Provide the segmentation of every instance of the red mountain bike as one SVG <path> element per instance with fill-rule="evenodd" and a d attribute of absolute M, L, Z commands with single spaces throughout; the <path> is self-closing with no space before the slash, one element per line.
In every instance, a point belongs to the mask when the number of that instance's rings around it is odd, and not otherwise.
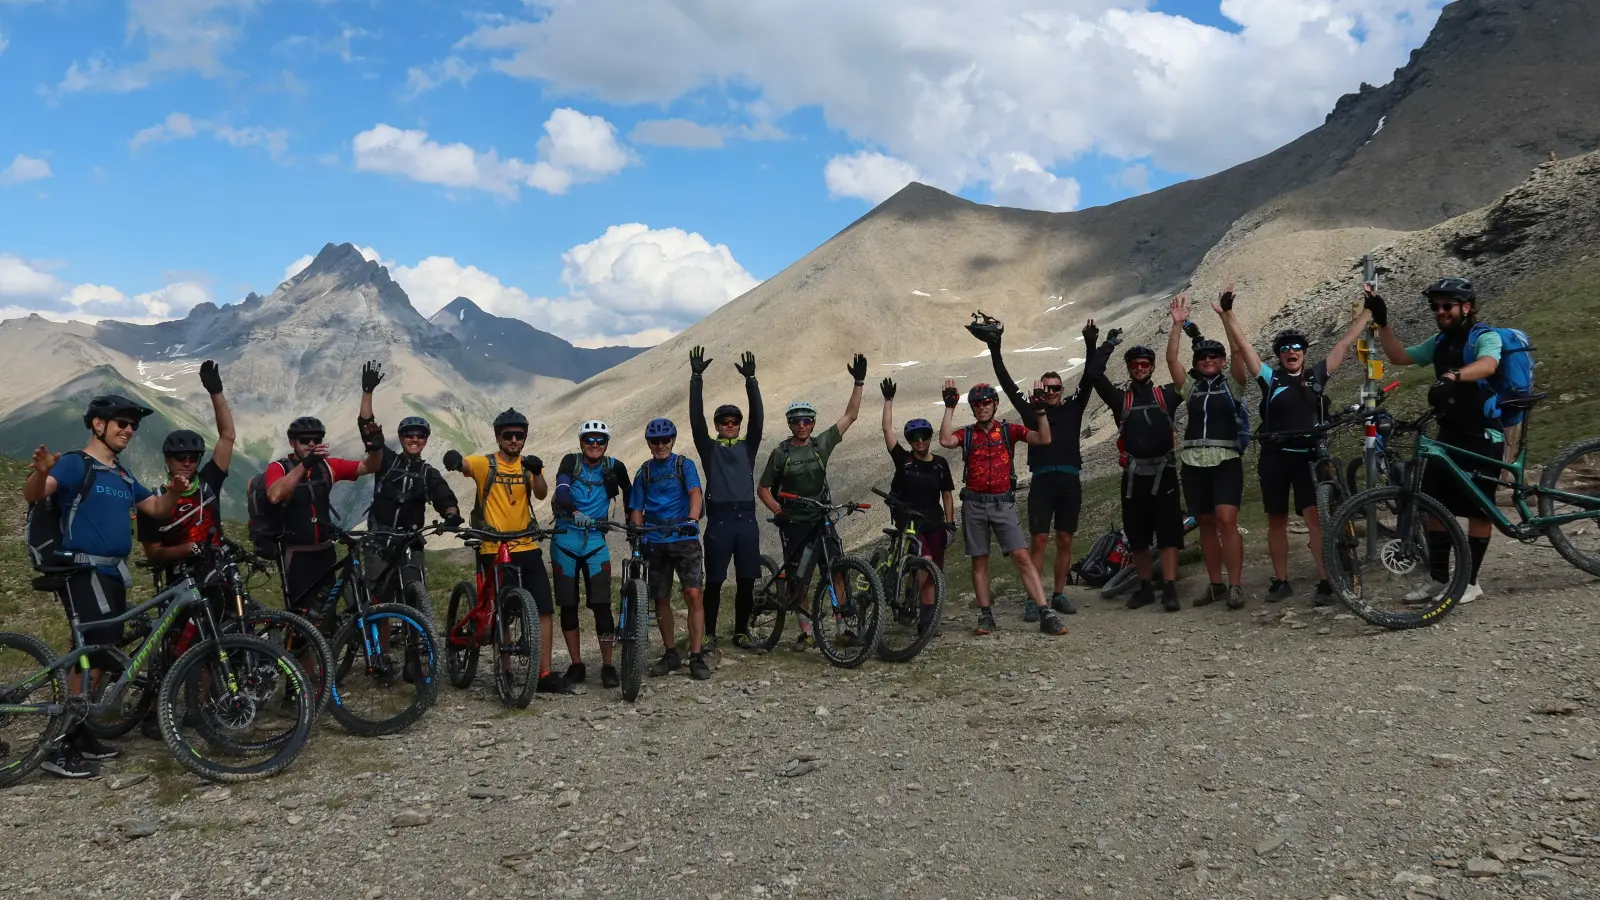
<path fill-rule="evenodd" d="M 447 673 L 451 684 L 460 689 L 469 688 L 475 678 L 481 648 L 493 646 L 497 661 L 494 680 L 496 692 L 504 707 L 525 708 L 531 700 L 538 678 L 538 648 L 541 640 L 539 615 L 532 595 L 520 584 L 520 571 L 512 564 L 509 543 L 524 538 L 548 539 L 553 532 L 534 528 L 509 534 L 476 528 L 458 528 L 465 544 L 475 550 L 485 541 L 499 542 L 498 551 L 487 572 L 478 571 L 475 583 L 459 581 L 452 590 L 446 620 L 450 625 L 445 640 Z"/>

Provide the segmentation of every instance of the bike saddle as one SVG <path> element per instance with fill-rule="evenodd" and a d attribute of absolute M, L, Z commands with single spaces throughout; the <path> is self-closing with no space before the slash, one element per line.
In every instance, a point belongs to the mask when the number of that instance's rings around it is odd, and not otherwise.
<path fill-rule="evenodd" d="M 1499 405 L 1502 409 L 1513 410 L 1529 410 L 1547 397 L 1547 392 L 1543 392 L 1520 397 L 1499 401 Z"/>

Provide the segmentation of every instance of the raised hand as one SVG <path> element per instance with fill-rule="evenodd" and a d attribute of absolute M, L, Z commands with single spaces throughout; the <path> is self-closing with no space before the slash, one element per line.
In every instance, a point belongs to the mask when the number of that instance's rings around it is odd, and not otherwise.
<path fill-rule="evenodd" d="M 372 393 L 383 379 L 384 375 L 381 370 L 381 364 L 376 361 L 369 361 L 363 365 L 362 374 L 362 393 Z"/>
<path fill-rule="evenodd" d="M 1082 333 L 1085 341 L 1086 349 L 1093 351 L 1098 342 L 1099 330 L 1094 321 L 1091 317 L 1087 321 Z"/>
<path fill-rule="evenodd" d="M 1235 285 L 1234 282 L 1230 282 L 1219 295 L 1218 299 L 1213 305 L 1213 309 L 1220 314 L 1224 312 L 1230 312 L 1233 308 L 1235 297 L 1234 289 Z"/>
<path fill-rule="evenodd" d="M 35 471 L 43 475 L 48 475 L 59 460 L 61 454 L 49 452 L 45 445 L 40 445 L 34 451 L 32 457 L 32 465 Z"/>
<path fill-rule="evenodd" d="M 705 351 L 702 346 L 696 345 L 690 350 L 690 361 L 692 374 L 697 375 L 701 375 L 710 365 L 713 360 L 705 358 Z"/>
<path fill-rule="evenodd" d="M 1033 383 L 1033 389 L 1030 398 L 1030 405 L 1035 413 L 1041 413 L 1047 406 L 1048 395 L 1041 380 L 1035 380 Z"/>
<path fill-rule="evenodd" d="M 463 459 L 462 454 L 458 451 L 453 449 L 448 451 L 443 455 L 442 462 L 447 471 L 456 471 L 458 472 L 463 470 Z"/>
<path fill-rule="evenodd" d="M 544 466 L 541 458 L 535 455 L 526 455 L 522 457 L 522 464 L 525 470 L 536 476 L 541 474 Z"/>
<path fill-rule="evenodd" d="M 756 373 L 756 362 L 755 355 L 749 351 L 745 351 L 741 357 L 741 361 L 735 364 L 736 369 L 745 379 L 754 378 Z"/>
<path fill-rule="evenodd" d="M 856 353 L 847 369 L 852 376 L 857 385 L 863 385 L 867 369 L 867 358 L 862 354 Z"/>
<path fill-rule="evenodd" d="M 1188 320 L 1190 315 L 1189 301 L 1186 293 L 1181 293 L 1169 303 L 1169 313 L 1174 324 L 1180 326 Z"/>
<path fill-rule="evenodd" d="M 956 386 L 955 380 L 948 378 L 943 381 L 942 399 L 947 409 L 954 409 L 960 400 L 960 393 Z"/>
<path fill-rule="evenodd" d="M 311 449 L 311 456 L 321 459 L 325 459 L 329 457 L 331 453 L 331 446 L 325 443 L 314 445 Z"/>
<path fill-rule="evenodd" d="M 1110 329 L 1107 335 L 1106 344 L 1114 346 L 1120 343 L 1122 331 L 1120 328 Z"/>
<path fill-rule="evenodd" d="M 1388 327 L 1388 313 L 1385 300 L 1377 293 L 1374 285 L 1367 281 L 1363 286 L 1363 308 L 1370 311 L 1374 323 L 1381 327 Z"/>
<path fill-rule="evenodd" d="M 199 372 L 200 379 L 204 388 L 212 396 L 223 393 L 223 386 L 218 365 L 212 360 L 206 360 L 201 365 Z"/>
<path fill-rule="evenodd" d="M 890 378 L 885 377 L 880 384 L 880 388 L 883 396 L 886 401 L 891 400 L 895 397 L 897 387 L 894 381 Z"/>

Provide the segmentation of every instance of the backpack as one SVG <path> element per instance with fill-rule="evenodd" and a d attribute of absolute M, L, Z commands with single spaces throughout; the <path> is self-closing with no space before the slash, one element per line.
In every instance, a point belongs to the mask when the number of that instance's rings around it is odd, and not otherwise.
<path fill-rule="evenodd" d="M 1463 364 L 1469 365 L 1476 360 L 1475 345 L 1481 335 L 1491 330 L 1498 334 L 1502 343 L 1501 361 L 1494 375 L 1479 382 L 1481 386 L 1487 387 L 1491 395 L 1484 403 L 1484 414 L 1492 419 L 1498 417 L 1505 427 L 1521 424 L 1525 417 L 1524 410 L 1501 411 L 1500 401 L 1525 397 L 1533 393 L 1534 359 L 1533 352 L 1535 348 L 1526 332 L 1512 328 L 1497 328 L 1479 323 L 1472 326 L 1463 350 Z M 1443 334 L 1435 340 L 1443 341 Z"/>
<path fill-rule="evenodd" d="M 517 482 L 508 477 L 503 478 L 499 473 L 497 454 L 488 454 L 486 458 L 489 472 L 488 476 L 477 492 L 474 507 L 469 516 L 471 526 L 476 529 L 488 530 L 485 512 L 487 495 L 498 484 L 516 484 Z M 530 507 L 530 527 L 537 528 L 537 519 L 532 510 L 534 500 L 532 475 L 523 466 L 520 482 L 525 487 L 525 497 Z"/>
<path fill-rule="evenodd" d="M 248 531 L 257 557 L 275 559 L 281 556 L 284 531 L 282 507 L 271 503 L 267 496 L 267 488 L 264 471 L 250 478 L 246 484 Z M 299 463 L 295 460 L 286 457 L 277 461 L 286 473 Z"/>
<path fill-rule="evenodd" d="M 85 476 L 78 490 L 64 509 L 62 493 L 58 491 L 29 505 L 26 518 L 25 537 L 30 562 L 35 570 L 48 573 L 54 568 L 74 564 L 72 551 L 66 550 L 63 545 L 79 506 L 92 490 L 99 474 L 103 472 L 114 472 L 131 487 L 136 481 L 119 460 L 114 466 L 107 466 L 80 449 L 66 454 L 82 456 L 85 466 Z"/>
<path fill-rule="evenodd" d="M 787 438 L 779 443 L 778 449 L 783 457 L 771 492 L 775 495 L 781 491 L 785 475 L 788 469 L 792 447 Z M 814 441 L 809 445 L 812 450 L 822 471 L 825 485 L 827 476 L 826 468 L 827 462 L 823 455 L 817 450 Z"/>
<path fill-rule="evenodd" d="M 1158 388 L 1153 390 L 1155 404 L 1144 404 L 1134 407 L 1132 386 L 1128 385 L 1123 391 L 1123 414 L 1119 428 L 1117 447 L 1119 455 L 1119 466 L 1125 469 L 1133 458 L 1127 451 L 1124 434 L 1132 413 L 1138 410 L 1157 409 L 1167 416 L 1172 429 L 1174 449 L 1178 444 L 1176 425 L 1172 420 L 1173 410 L 1166 409 L 1164 402 L 1165 391 Z"/>
<path fill-rule="evenodd" d="M 1233 394 L 1227 382 L 1226 374 L 1216 379 L 1216 383 L 1220 384 L 1222 388 L 1221 392 L 1228 397 L 1233 407 L 1236 425 L 1236 437 L 1233 446 L 1242 454 L 1249 445 L 1251 438 L 1250 420 L 1247 408 Z M 1214 390 L 1208 390 L 1200 393 L 1211 395 L 1218 393 Z M 1191 446 L 1209 446 L 1206 444 L 1194 444 Z M 1191 392 L 1192 399 L 1196 392 Z"/>
<path fill-rule="evenodd" d="M 1010 490 L 1015 491 L 1017 484 L 1015 472 L 1015 455 L 1011 444 L 1007 439 L 1010 425 L 1003 419 L 996 422 L 1000 430 L 1000 437 L 998 442 L 986 442 L 985 446 L 994 443 L 998 443 L 1006 457 L 1009 471 L 1009 484 Z M 967 481 L 970 470 L 970 455 L 974 445 L 974 426 L 967 426 L 962 429 L 962 449 L 964 466 L 963 481 Z"/>
<path fill-rule="evenodd" d="M 614 499 L 620 494 L 620 483 L 617 472 L 621 464 L 614 458 L 603 455 L 602 460 L 603 471 L 602 475 L 605 492 L 608 499 Z M 558 467 L 558 475 L 566 475 L 575 479 L 579 477 L 579 454 L 569 453 L 562 458 Z M 681 465 L 677 473 L 680 480 L 683 480 Z M 677 458 L 682 459 L 681 455 Z"/>
<path fill-rule="evenodd" d="M 1316 376 L 1314 370 L 1308 367 L 1304 371 L 1304 385 L 1315 396 L 1318 407 L 1318 423 L 1325 422 L 1329 412 L 1328 399 L 1324 392 L 1325 386 Z M 1274 398 L 1279 390 L 1287 390 L 1287 387 L 1274 389 L 1273 385 L 1277 384 L 1277 370 L 1274 370 L 1273 380 L 1269 383 L 1258 381 L 1262 386 L 1261 418 L 1264 431 L 1268 430 L 1269 412 Z"/>
<path fill-rule="evenodd" d="M 1098 588 L 1103 586 L 1125 566 L 1129 556 L 1125 535 L 1119 530 L 1113 530 L 1104 534 L 1095 541 L 1085 556 L 1073 564 L 1072 569 L 1079 583 Z"/>

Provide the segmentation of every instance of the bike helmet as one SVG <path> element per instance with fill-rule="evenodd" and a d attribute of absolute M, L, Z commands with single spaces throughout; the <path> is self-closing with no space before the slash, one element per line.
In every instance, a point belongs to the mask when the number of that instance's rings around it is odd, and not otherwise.
<path fill-rule="evenodd" d="M 1281 352 L 1278 350 L 1286 345 L 1298 343 L 1303 347 L 1310 347 L 1310 340 L 1304 333 L 1296 329 L 1288 329 L 1278 333 L 1273 340 L 1272 346 L 1275 354 Z"/>
<path fill-rule="evenodd" d="M 795 401 L 788 406 L 785 413 L 787 420 L 792 420 L 796 418 L 807 417 L 814 419 L 818 416 L 814 405 L 806 401 Z"/>
<path fill-rule="evenodd" d="M 1213 354 L 1226 358 L 1226 348 L 1221 342 L 1213 339 L 1203 339 L 1193 343 L 1193 357 L 1197 362 L 1202 355 Z"/>
<path fill-rule="evenodd" d="M 403 437 L 409 432 L 420 431 L 423 437 L 431 436 L 431 426 L 425 418 L 418 416 L 407 416 L 398 423 L 397 434 Z"/>
<path fill-rule="evenodd" d="M 926 419 L 917 418 L 907 421 L 902 432 L 909 441 L 913 432 L 920 431 L 927 431 L 931 434 L 934 430 L 932 424 Z"/>
<path fill-rule="evenodd" d="M 318 418 L 310 416 L 303 416 L 293 420 L 288 426 L 287 434 L 290 439 L 302 436 L 313 435 L 325 436 L 326 430 L 323 424 Z"/>
<path fill-rule="evenodd" d="M 1003 324 L 998 320 L 979 311 L 972 314 L 973 321 L 965 327 L 973 335 L 986 343 L 991 343 L 1001 337 L 1003 333 Z"/>
<path fill-rule="evenodd" d="M 645 432 L 645 436 L 647 440 L 670 438 L 675 438 L 678 434 L 676 427 L 672 421 L 663 417 L 657 417 L 648 423 Z"/>
<path fill-rule="evenodd" d="M 1135 345 L 1126 350 L 1124 354 L 1125 363 L 1130 362 L 1135 359 L 1144 359 L 1149 361 L 1153 364 L 1157 357 L 1155 351 L 1149 347 L 1144 345 Z"/>
<path fill-rule="evenodd" d="M 206 442 L 202 435 L 190 430 L 177 430 L 168 434 L 162 442 L 162 455 L 193 454 L 204 454 L 206 447 Z"/>
<path fill-rule="evenodd" d="M 742 423 L 743 417 L 742 412 L 738 406 L 730 404 L 723 404 L 715 409 L 712 420 L 714 423 L 726 417 L 731 417 L 739 423 Z"/>
<path fill-rule="evenodd" d="M 599 434 L 604 436 L 609 440 L 611 433 L 608 426 L 604 421 L 596 420 L 590 420 L 583 423 L 580 427 L 578 434 L 580 439 L 586 435 L 591 434 Z"/>
<path fill-rule="evenodd" d="M 131 419 L 137 423 L 144 418 L 153 414 L 153 410 L 123 396 L 114 394 L 95 397 L 90 401 L 84 414 L 83 419 L 86 428 L 92 428 L 92 420 L 96 418 L 108 421 L 118 417 Z"/>
<path fill-rule="evenodd" d="M 513 408 L 508 408 L 507 410 L 497 415 L 493 422 L 492 428 L 496 434 L 509 427 L 520 427 L 524 429 L 528 429 L 528 418 Z"/>
<path fill-rule="evenodd" d="M 995 388 L 985 383 L 977 383 L 969 390 L 967 400 L 969 404 L 976 405 L 982 402 L 991 402 L 998 403 L 998 393 Z"/>
<path fill-rule="evenodd" d="M 1476 302 L 1476 292 L 1473 284 L 1469 279 L 1458 277 L 1444 277 L 1430 284 L 1423 292 L 1425 297 L 1442 296 L 1451 297 L 1464 302 Z"/>

